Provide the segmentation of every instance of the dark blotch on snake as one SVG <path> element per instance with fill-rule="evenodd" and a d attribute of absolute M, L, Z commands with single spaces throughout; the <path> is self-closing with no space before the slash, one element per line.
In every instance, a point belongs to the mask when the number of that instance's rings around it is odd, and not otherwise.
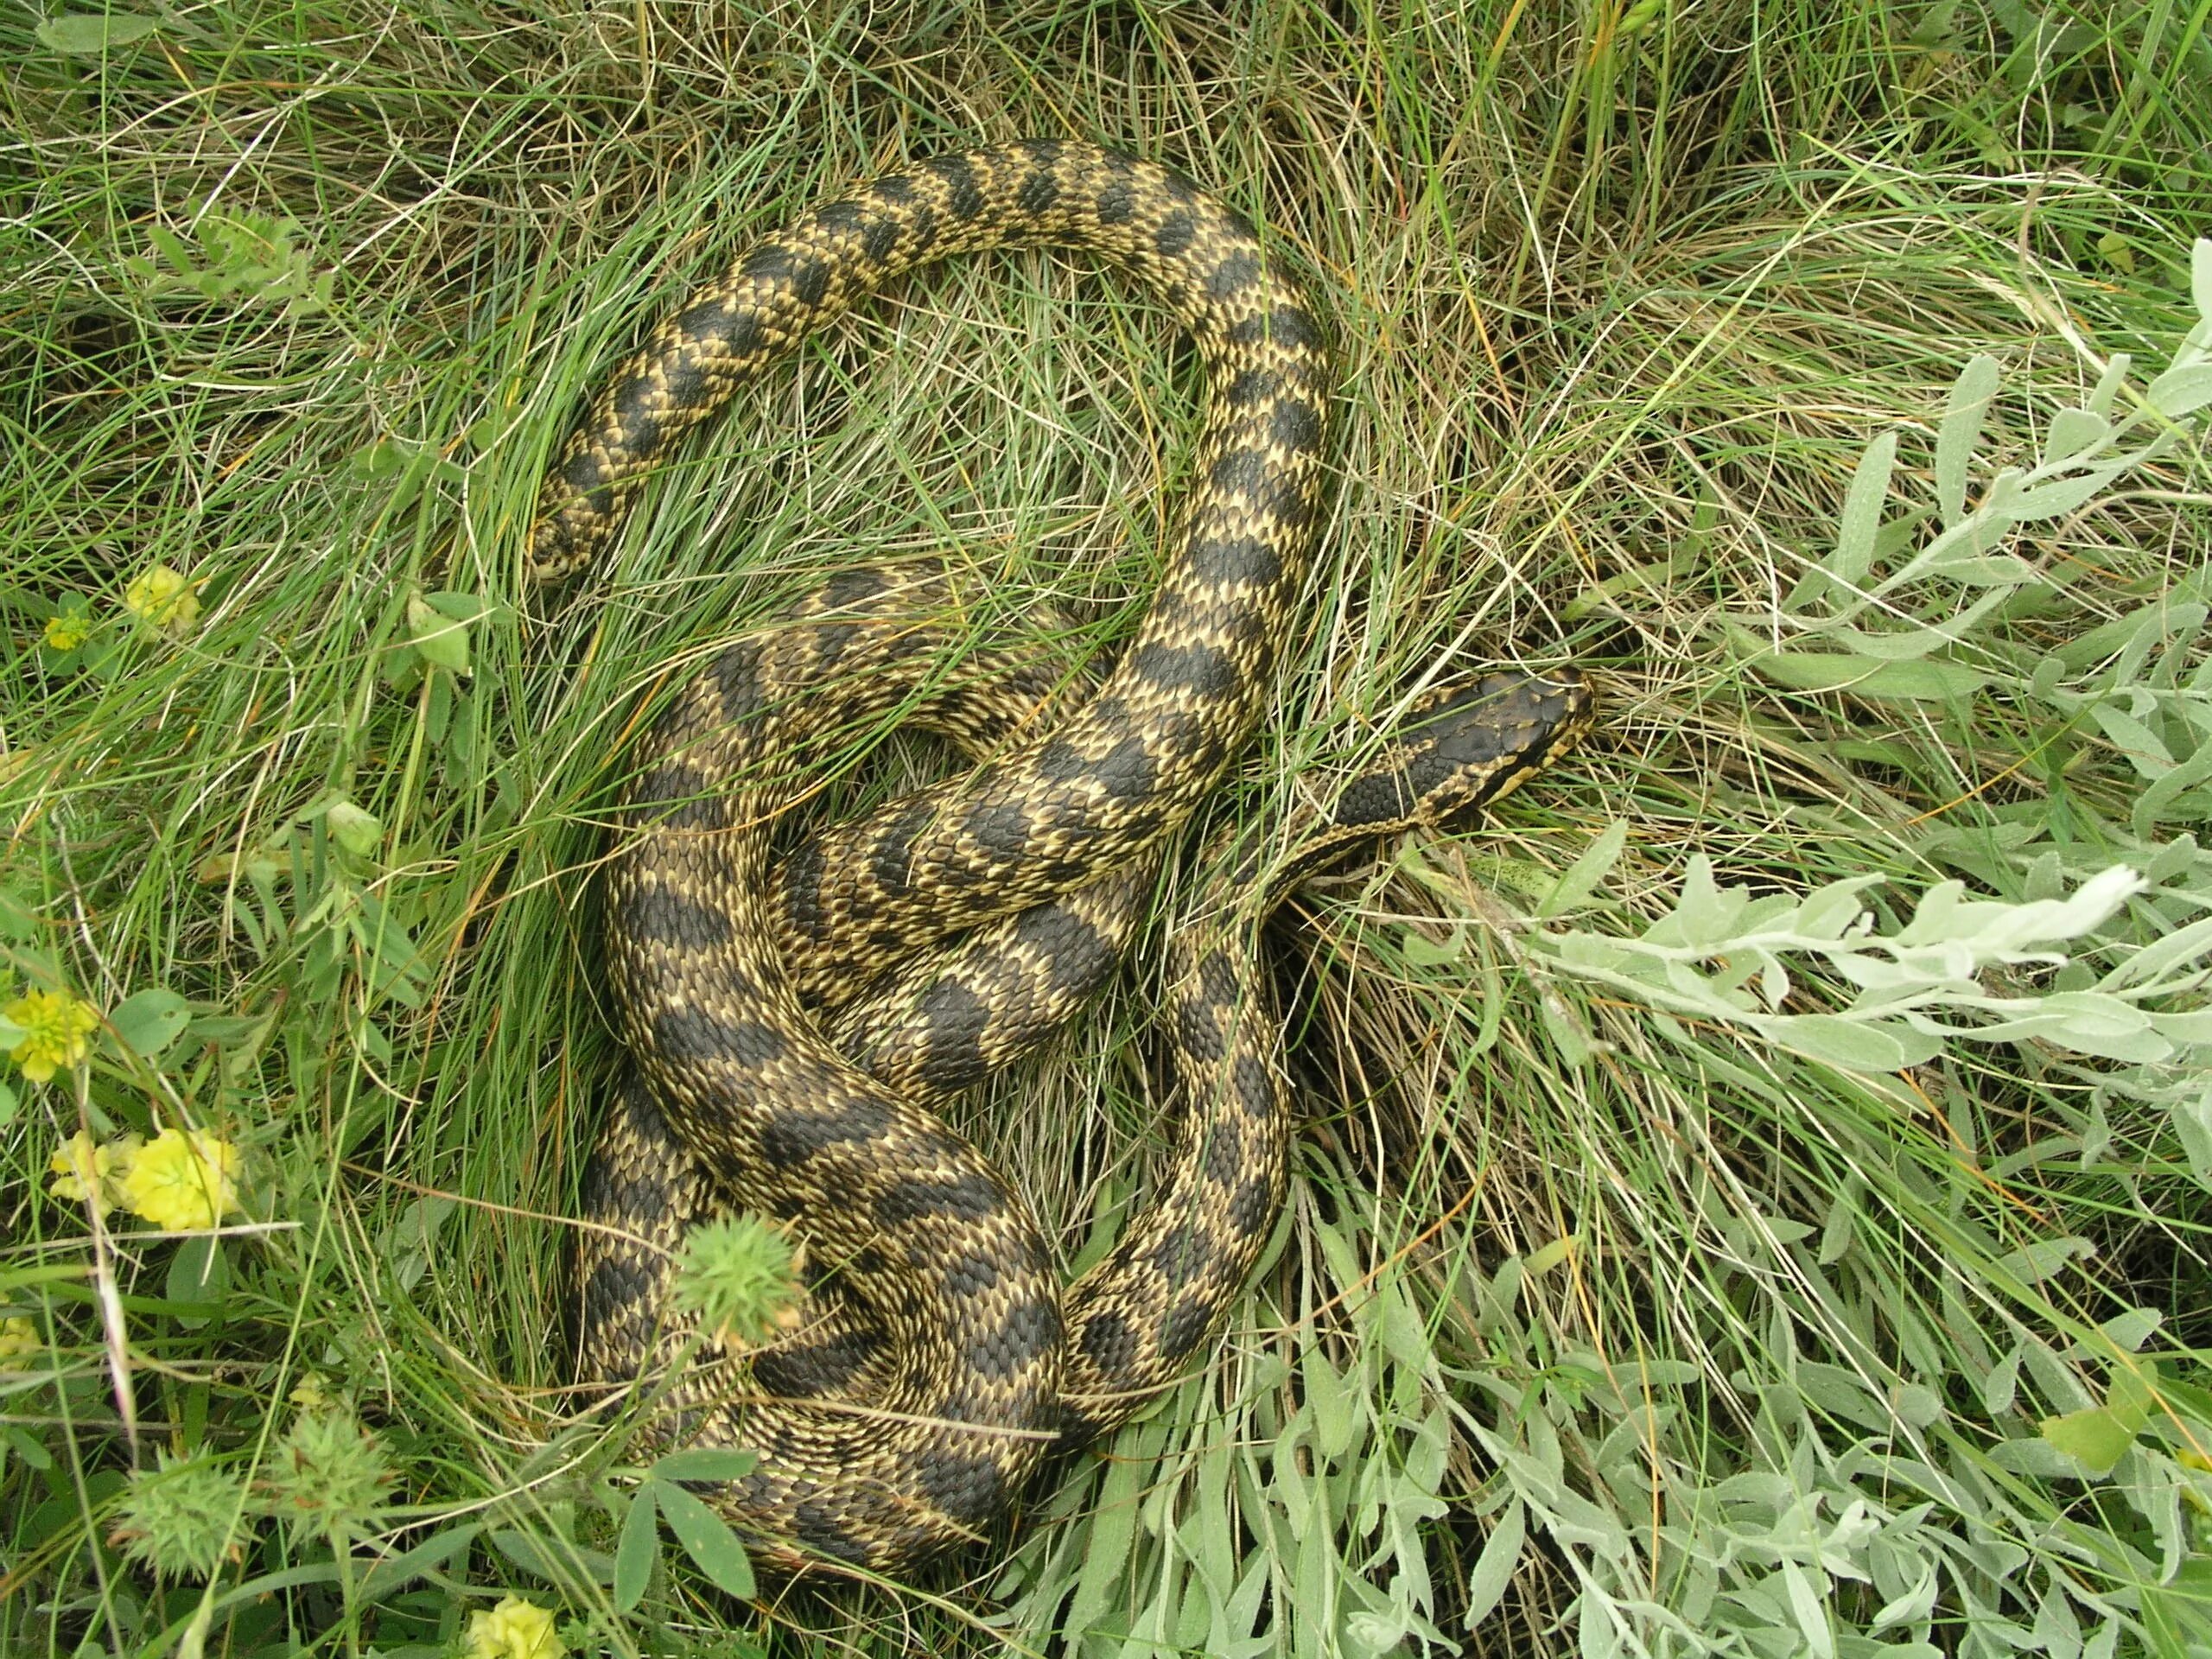
<path fill-rule="evenodd" d="M 722 1062 L 749 1068 L 765 1066 L 782 1058 L 787 1049 L 783 1036 L 772 1028 L 752 1021 L 728 1020 L 711 1011 L 696 1007 L 665 1005 L 654 1011 L 652 1022 L 656 1050 L 673 1062 Z"/>
<path fill-rule="evenodd" d="M 950 976 L 936 980 L 915 999 L 914 1008 L 928 1032 L 921 1073 L 932 1084 L 942 1089 L 963 1087 L 982 1080 L 987 1071 L 982 1054 L 982 1042 L 993 1018 L 993 1009 L 969 986 Z"/>
<path fill-rule="evenodd" d="M 823 1105 L 802 1107 L 788 1103 L 760 1130 L 759 1143 L 763 1159 L 775 1167 L 788 1170 L 830 1147 L 881 1139 L 893 1123 L 891 1109 L 868 1096 L 850 1094 Z"/>
<path fill-rule="evenodd" d="M 1196 581 L 1220 587 L 1270 587 L 1281 575 L 1281 559 L 1272 545 L 1256 537 L 1206 537 L 1195 541 L 1190 550 L 1191 569 Z"/>
<path fill-rule="evenodd" d="M 1257 257 L 1249 250 L 1237 249 L 1227 255 L 1209 275 L 1206 286 L 1207 296 L 1217 304 L 1225 302 L 1243 292 L 1259 278 L 1262 267 Z"/>
<path fill-rule="evenodd" d="M 1279 447 L 1293 454 L 1303 454 L 1313 453 L 1319 447 L 1322 428 L 1319 413 L 1305 403 L 1287 398 L 1276 405 L 1270 418 L 1270 435 Z"/>
<path fill-rule="evenodd" d="M 1217 1312 L 1211 1300 L 1195 1291 L 1185 1294 L 1166 1318 L 1156 1338 L 1160 1351 L 1172 1361 L 1181 1361 L 1205 1337 Z"/>
<path fill-rule="evenodd" d="M 1017 197 L 1018 205 L 1024 213 L 1035 216 L 1043 214 L 1056 204 L 1058 197 L 1058 186 L 1049 170 L 1041 168 L 1025 179 Z"/>
<path fill-rule="evenodd" d="M 1114 226 L 1127 223 L 1133 213 L 1134 200 L 1131 187 L 1126 178 L 1116 178 L 1101 189 L 1094 202 L 1093 213 L 1102 226 Z"/>
<path fill-rule="evenodd" d="M 795 1398 L 816 1397 L 840 1390 L 884 1351 L 884 1341 L 878 1334 L 862 1329 L 841 1332 L 827 1340 L 799 1346 L 769 1346 L 753 1357 L 753 1379 L 766 1393 Z"/>
<path fill-rule="evenodd" d="M 681 893 L 663 889 L 640 892 L 629 912 L 638 932 L 645 937 L 662 940 L 673 940 L 690 949 L 710 949 L 728 944 L 732 936 L 729 918 L 723 910 Z"/>
<path fill-rule="evenodd" d="M 995 1462 L 986 1457 L 933 1449 L 918 1454 L 915 1469 L 916 1483 L 925 1496 L 944 1513 L 967 1522 L 987 1521 L 996 1515 L 1007 1500 L 1004 1475 Z"/>
<path fill-rule="evenodd" d="M 800 257 L 793 261 L 791 278 L 794 295 L 809 308 L 819 306 L 827 292 L 829 282 L 829 268 L 826 261 L 812 257 Z"/>
<path fill-rule="evenodd" d="M 998 1185 L 976 1170 L 957 1173 L 951 1179 L 909 1177 L 892 1183 L 876 1198 L 874 1218 L 887 1232 L 925 1217 L 953 1217 L 970 1223 L 999 1213 L 1007 1206 Z"/>
<path fill-rule="evenodd" d="M 976 1369 L 998 1377 L 1012 1376 L 1058 1345 L 1064 1338 L 1060 1310 L 1052 1302 L 1033 1299 L 1021 1301 L 1007 1310 L 988 1346 L 988 1362 L 979 1352 Z"/>
<path fill-rule="evenodd" d="M 1230 697 L 1239 687 L 1235 666 L 1224 652 L 1211 645 L 1180 645 L 1149 644 L 1136 649 L 1130 662 L 1135 671 L 1147 682 L 1162 690 L 1209 700 Z"/>
<path fill-rule="evenodd" d="M 936 819 L 936 807 L 925 800 L 909 804 L 883 831 L 870 860 L 872 874 L 884 892 L 893 898 L 905 894 L 908 888 L 914 840 Z"/>

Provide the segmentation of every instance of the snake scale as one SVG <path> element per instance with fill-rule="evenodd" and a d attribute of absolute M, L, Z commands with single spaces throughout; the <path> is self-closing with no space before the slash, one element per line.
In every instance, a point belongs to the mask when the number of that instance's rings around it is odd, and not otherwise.
<path fill-rule="evenodd" d="M 594 558 L 670 445 L 781 353 L 901 272 L 959 251 L 1038 245 L 1091 251 L 1163 302 L 1200 356 L 1208 388 L 1188 493 L 1171 524 L 1151 606 L 1103 681 L 1072 683 L 1046 653 L 1015 645 L 976 651 L 971 594 L 938 562 L 843 571 L 772 626 L 737 640 L 678 692 L 643 741 L 604 887 L 606 964 L 632 1066 L 588 1173 L 576 1265 L 580 1376 L 624 1385 L 676 1362 L 687 1334 L 664 1310 L 671 1255 L 693 1220 L 735 1208 L 779 1219 L 801 1243 L 808 1290 L 798 1329 L 751 1355 L 697 1359 L 665 1395 L 664 1438 L 753 1447 L 755 1471 L 711 1490 L 711 1502 L 786 1568 L 825 1558 L 890 1571 L 974 1537 L 1001 1517 L 1041 1456 L 1110 1427 L 1176 1378 L 1218 1330 L 1281 1209 L 1291 1112 L 1255 934 L 1264 912 L 1250 859 L 1171 943 L 1160 1020 L 1181 1107 L 1150 1196 L 1101 1262 L 1068 1287 L 1022 1198 L 932 1107 L 1043 1041 L 1111 973 L 1146 909 L 1168 836 L 1187 820 L 1254 729 L 1315 553 L 1333 366 L 1314 310 L 1249 222 L 1166 168 L 1080 143 L 1038 141 L 933 160 L 810 211 L 686 302 L 610 380 L 544 482 L 529 550 L 534 576 L 564 579 Z M 1317 815 L 1310 845 L 1446 816 L 1503 792 L 1580 730 L 1588 702 L 1580 685 L 1505 675 L 1431 700 L 1427 723 Z M 936 728 L 982 763 L 851 822 L 779 842 L 775 828 L 832 745 L 900 717 Z"/>

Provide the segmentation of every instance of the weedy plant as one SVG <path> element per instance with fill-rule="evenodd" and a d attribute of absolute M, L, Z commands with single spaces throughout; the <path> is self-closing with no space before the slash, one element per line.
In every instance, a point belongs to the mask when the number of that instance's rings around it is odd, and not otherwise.
<path fill-rule="evenodd" d="M 678 3 L 178 8 L 0 17 L 9 298 L 0 336 L 0 1652 L 132 1655 L 985 1654 L 2192 1656 L 2212 1649 L 2212 721 L 2211 258 L 2202 233 L 2212 35 L 2186 8 L 1716 3 L 1058 7 Z M 613 1053 L 601 1004 L 589 880 L 633 727 L 677 676 L 830 568 L 950 548 L 1005 596 L 976 637 L 1046 608 L 1068 648 L 1111 648 L 1144 602 L 1198 389 L 1156 315 L 1077 262 L 1001 257 L 920 277 L 805 349 L 667 470 L 594 588 L 549 598 L 516 579 L 535 484 L 578 401 L 678 289 L 802 204 L 899 159 L 1040 131 L 1102 138 L 1177 162 L 1293 246 L 1340 319 L 1345 369 L 1331 556 L 1268 730 L 1212 815 L 1263 830 L 1465 659 L 1578 660 L 1603 679 L 1606 726 L 1484 830 L 1313 882 L 1285 920 L 1281 978 L 1306 1122 L 1280 1232 L 1222 1349 L 1169 1396 L 1027 1497 L 1014 1527 L 914 1586 L 778 1586 L 701 1497 L 750 1455 L 662 1445 L 650 1387 L 610 1402 L 569 1388 L 563 1241 Z M 1141 967 L 1051 1059 L 963 1109 L 1080 1271 L 1139 1200 L 1156 1122 Z M 697 1243 L 687 1293 L 712 1332 L 771 1332 L 791 1262 L 780 1236 L 741 1224 Z M 882 798 L 936 760 L 833 756 L 829 804 Z"/>

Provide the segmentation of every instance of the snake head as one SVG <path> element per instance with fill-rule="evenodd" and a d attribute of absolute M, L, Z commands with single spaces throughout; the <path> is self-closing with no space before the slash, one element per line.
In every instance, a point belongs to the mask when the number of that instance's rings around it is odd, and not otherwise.
<path fill-rule="evenodd" d="M 1440 828 L 1464 822 L 1469 814 L 1500 798 L 1563 753 L 1588 730 L 1594 718 L 1595 697 L 1581 675 L 1568 668 L 1542 677 L 1516 671 L 1497 671 L 1431 693 L 1414 705 L 1389 749 L 1340 797 L 1332 816 L 1338 831 L 1419 826 Z"/>

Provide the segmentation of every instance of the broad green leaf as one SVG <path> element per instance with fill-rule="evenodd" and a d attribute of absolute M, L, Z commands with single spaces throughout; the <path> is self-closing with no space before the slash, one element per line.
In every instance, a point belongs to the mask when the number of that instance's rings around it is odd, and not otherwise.
<path fill-rule="evenodd" d="M 1971 359 L 1953 385 L 1939 429 L 1934 462 L 1935 479 L 1940 510 L 1947 524 L 1957 523 L 1963 516 L 1968 472 L 1974 448 L 1980 437 L 1991 401 L 1999 386 L 1999 371 L 1994 358 L 1979 353 Z"/>
<path fill-rule="evenodd" d="M 37 932 L 37 920 L 32 911 L 18 895 L 5 887 L 0 887 L 0 936 L 22 943 L 32 939 Z"/>
<path fill-rule="evenodd" d="M 2208 322 L 2212 322 L 2212 238 L 2199 238 L 2193 243 L 2191 255 L 2191 286 L 2194 302 L 2202 318 Z"/>
<path fill-rule="evenodd" d="M 2059 516 L 2075 510 L 2110 485 L 2119 471 L 2125 469 L 2120 463 L 2107 461 L 2078 475 L 2036 486 L 2024 491 L 2011 508 L 2011 515 L 2016 522 L 2031 521 Z"/>
<path fill-rule="evenodd" d="M 490 607 L 481 595 L 461 591 L 442 590 L 425 594 L 424 599 L 428 606 L 446 617 L 461 623 L 474 621 L 486 614 Z"/>
<path fill-rule="evenodd" d="M 171 1301 L 181 1304 L 200 1303 L 209 1305 L 211 1312 L 223 1303 L 232 1280 L 226 1253 L 222 1248 L 223 1239 L 209 1233 L 182 1240 L 171 1260 L 166 1279 L 165 1294 Z"/>
<path fill-rule="evenodd" d="M 1569 1233 L 1552 1240 L 1528 1255 L 1524 1262 L 1524 1272 L 1530 1277 L 1540 1276 L 1570 1259 L 1580 1246 L 1580 1235 Z"/>
<path fill-rule="evenodd" d="M 2116 1422 L 2132 1434 L 2138 1433 L 2148 1424 L 2158 1405 L 2156 1361 L 2145 1360 L 2139 1367 L 2118 1363 L 2113 1368 L 2107 1389 L 2106 1408 Z"/>
<path fill-rule="evenodd" d="M 657 1516 L 653 1484 L 648 1483 L 634 1495 L 620 1530 L 612 1589 L 613 1605 L 618 1612 L 628 1612 L 637 1605 L 647 1587 L 653 1563 L 658 1555 Z"/>
<path fill-rule="evenodd" d="M 694 1561 L 718 1587 L 735 1598 L 750 1599 L 755 1592 L 754 1577 L 744 1547 L 725 1522 L 683 1486 L 656 1480 L 650 1487 L 672 1531 Z"/>
<path fill-rule="evenodd" d="M 410 595 L 407 602 L 407 615 L 411 643 L 425 660 L 455 675 L 465 676 L 470 671 L 467 625 L 444 615 L 420 594 Z"/>
<path fill-rule="evenodd" d="M 340 799 L 332 802 L 326 810 L 326 820 L 334 838 L 352 855 L 365 858 L 374 854 L 381 844 L 384 832 L 380 820 L 349 801 Z"/>
<path fill-rule="evenodd" d="M 164 988 L 153 988 L 134 994 L 111 1012 L 108 1018 L 118 1039 L 135 1053 L 151 1058 L 167 1049 L 182 1032 L 189 1018 L 184 997 Z"/>
<path fill-rule="evenodd" d="M 2132 364 L 2130 353 L 2120 353 L 2111 358 L 2084 405 L 2097 415 L 2109 416 L 2117 394 Z"/>
<path fill-rule="evenodd" d="M 701 1446 L 676 1451 L 658 1459 L 650 1468 L 650 1478 L 658 1481 L 734 1482 L 752 1473 L 759 1463 L 757 1452 L 727 1447 Z"/>
<path fill-rule="evenodd" d="M 0 1078 L 0 1126 L 3 1126 L 13 1120 L 20 1107 L 20 1100 L 11 1085 L 3 1078 Z"/>
<path fill-rule="evenodd" d="M 51 50 L 72 55 L 99 55 L 111 48 L 131 43 L 156 31 L 160 26 L 160 19 L 127 12 L 72 13 L 40 22 L 35 31 L 39 41 Z"/>
<path fill-rule="evenodd" d="M 2043 1419 L 2038 1428 L 2044 1441 L 2071 1458 L 2091 1475 L 2107 1475 L 2133 1442 L 2136 1433 L 2112 1412 L 2101 1407 Z"/>

